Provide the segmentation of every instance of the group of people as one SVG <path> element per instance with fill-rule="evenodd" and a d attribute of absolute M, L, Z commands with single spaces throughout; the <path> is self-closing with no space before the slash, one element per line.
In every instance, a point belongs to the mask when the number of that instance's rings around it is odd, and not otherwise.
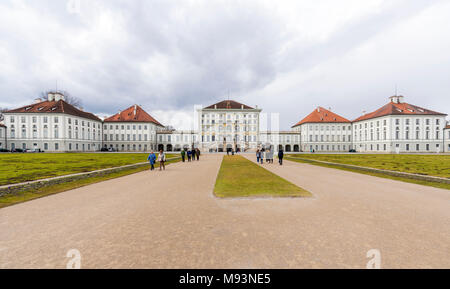
<path fill-rule="evenodd" d="M 200 154 L 201 154 L 199 149 L 197 148 L 190 150 L 182 150 L 181 152 L 182 162 L 185 162 L 187 156 L 187 161 L 189 162 L 197 160 L 198 162 L 200 159 Z"/>
<path fill-rule="evenodd" d="M 274 153 L 274 151 L 272 147 L 268 149 L 261 148 L 263 149 L 259 149 L 256 151 L 257 163 L 263 164 L 265 159 L 266 161 L 266 163 L 273 163 Z M 283 162 L 284 154 L 283 150 L 279 150 L 278 152 L 278 156 L 279 164 L 283 166 Z"/>
<path fill-rule="evenodd" d="M 165 170 L 166 154 L 161 149 L 157 157 L 153 150 L 149 155 L 147 160 L 149 161 L 151 167 L 150 169 L 151 171 L 155 170 L 155 163 L 158 162 L 159 162 L 160 166 L 160 171 Z"/>

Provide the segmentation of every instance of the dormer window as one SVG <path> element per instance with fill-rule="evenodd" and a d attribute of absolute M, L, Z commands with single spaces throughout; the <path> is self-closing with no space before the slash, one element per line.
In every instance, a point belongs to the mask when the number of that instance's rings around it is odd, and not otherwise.
<path fill-rule="evenodd" d="M 40 107 L 39 106 L 38 111 L 42 111 L 44 107 Z"/>
<path fill-rule="evenodd" d="M 52 107 L 51 109 L 52 111 L 56 110 L 56 107 Z"/>
<path fill-rule="evenodd" d="M 27 111 L 31 109 L 31 107 L 26 107 L 25 110 Z"/>

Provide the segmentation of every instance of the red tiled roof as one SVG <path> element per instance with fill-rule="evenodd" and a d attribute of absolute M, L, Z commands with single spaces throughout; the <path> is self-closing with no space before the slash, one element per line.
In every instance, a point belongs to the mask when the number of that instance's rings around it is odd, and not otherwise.
<path fill-rule="evenodd" d="M 398 103 L 390 102 L 379 109 L 373 112 L 361 116 L 353 121 L 353 122 L 366 120 L 380 117 L 390 115 L 447 115 L 442 113 L 441 113 L 422 108 L 417 106 L 406 103 Z"/>
<path fill-rule="evenodd" d="M 450 129 L 450 124 L 446 126 L 445 129 Z"/>
<path fill-rule="evenodd" d="M 139 106 L 137 105 L 133 105 L 125 110 L 118 113 L 110 117 L 105 119 L 104 122 L 151 122 L 162 127 L 164 126 L 160 123 Z"/>
<path fill-rule="evenodd" d="M 101 119 L 91 113 L 85 112 L 78 109 L 72 105 L 68 103 L 63 100 L 57 101 L 44 101 L 36 103 L 19 108 L 11 110 L 6 111 L 5 113 L 62 113 L 85 118 L 101 122 Z"/>
<path fill-rule="evenodd" d="M 242 109 L 243 106 L 243 109 L 254 109 L 254 108 L 232 100 L 225 100 L 212 105 L 205 108 L 206 109 Z"/>
<path fill-rule="evenodd" d="M 306 117 L 295 125 L 292 127 L 296 127 L 302 124 L 307 123 L 350 123 L 350 121 L 349 120 L 330 111 L 321 107 L 319 107 Z"/>

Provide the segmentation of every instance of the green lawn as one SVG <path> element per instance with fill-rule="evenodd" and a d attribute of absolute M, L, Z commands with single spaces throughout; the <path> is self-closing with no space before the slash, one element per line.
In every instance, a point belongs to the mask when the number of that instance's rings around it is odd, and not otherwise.
<path fill-rule="evenodd" d="M 146 162 L 148 154 L 144 153 L 118 154 L 119 153 L 62 153 L 58 154 L 46 153 L 35 154 L 31 153 L 27 153 L 23 154 L 19 153 L 13 154 L 3 152 L 0 156 L 0 186 L 4 185 L 24 182 L 76 173 L 87 172 L 102 169 L 116 167 L 143 162 Z M 171 158 L 171 155 L 166 156 Z"/>
<path fill-rule="evenodd" d="M 144 171 L 148 171 L 149 167 L 144 165 L 136 168 L 128 168 L 118 172 L 114 172 L 99 176 L 95 176 L 78 180 L 74 180 L 70 181 L 60 184 L 51 185 L 43 187 L 33 190 L 29 189 L 25 189 L 19 192 L 2 196 L 0 198 L 0 208 L 9 206 L 54 194 L 74 189 L 96 183 Z M 168 160 L 167 164 L 178 162 L 180 161 L 180 158 L 172 160 Z M 154 167 L 159 167 L 158 162 Z"/>
<path fill-rule="evenodd" d="M 287 155 L 288 157 L 309 159 L 360 166 L 387 170 L 411 173 L 450 178 L 450 155 L 419 155 L 387 154 L 372 154 L 368 155 L 364 154 L 357 154 L 353 155 L 347 154 L 303 154 L 299 155 Z"/>
<path fill-rule="evenodd" d="M 312 197 L 311 193 L 289 182 L 241 156 L 225 156 L 222 163 L 215 186 L 214 192 L 217 197 L 227 198 L 240 197 Z"/>

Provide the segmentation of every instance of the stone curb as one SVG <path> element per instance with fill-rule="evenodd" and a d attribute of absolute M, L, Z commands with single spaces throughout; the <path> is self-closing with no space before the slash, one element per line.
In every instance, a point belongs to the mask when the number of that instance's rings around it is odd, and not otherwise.
<path fill-rule="evenodd" d="M 401 172 L 371 168 L 352 165 L 346 164 L 335 163 L 323 161 L 309 159 L 299 158 L 285 157 L 285 159 L 290 160 L 301 160 L 306 162 L 315 163 L 320 163 L 339 167 L 352 169 L 369 172 L 383 174 L 391 176 L 401 177 L 418 180 L 440 183 L 450 184 L 450 178 L 445 178 L 432 176 L 428 176 L 416 174 Z"/>
<path fill-rule="evenodd" d="M 31 189 L 35 190 L 44 187 L 53 185 L 62 184 L 67 182 L 89 178 L 91 177 L 102 176 L 130 169 L 139 168 L 150 164 L 147 162 L 139 163 L 117 167 L 104 169 L 88 172 L 74 174 L 55 177 L 53 178 L 44 179 L 21 183 L 2 186 L 0 186 L 0 197 L 10 194 L 13 194 L 25 190 Z M 168 158 L 167 161 L 169 161 L 181 159 L 181 157 L 176 157 L 172 158 Z"/>

